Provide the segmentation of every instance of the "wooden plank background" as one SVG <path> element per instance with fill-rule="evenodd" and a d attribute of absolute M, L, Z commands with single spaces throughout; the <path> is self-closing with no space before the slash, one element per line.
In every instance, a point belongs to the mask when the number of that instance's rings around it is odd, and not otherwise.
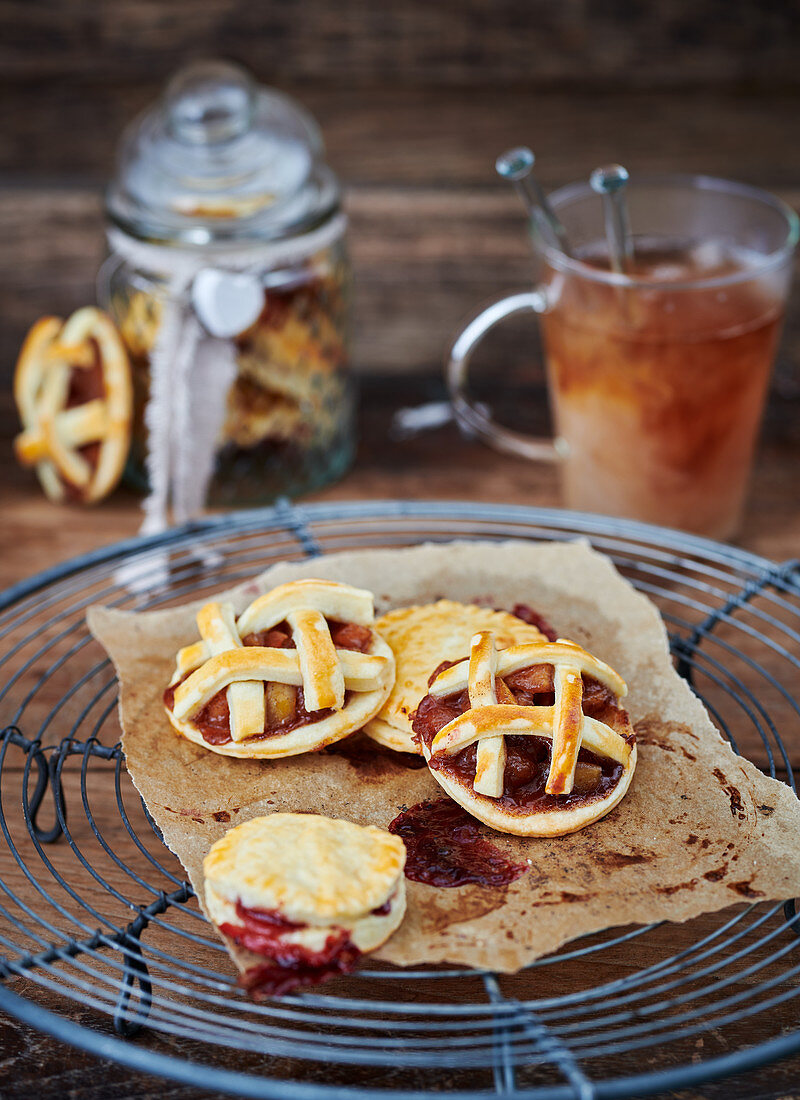
<path fill-rule="evenodd" d="M 77 78 L 94 81 L 141 80 L 144 74 L 159 80 L 187 56 L 214 52 L 232 55 L 274 81 L 304 80 L 372 84 L 387 82 L 412 85 L 490 87 L 498 82 L 583 84 L 604 81 L 630 87 L 749 81 L 755 85 L 798 84 L 795 46 L 796 6 L 776 0 L 663 0 L 658 4 L 635 4 L 620 0 L 459 0 L 459 4 L 400 0 L 388 5 L 377 0 L 309 0 L 256 5 L 248 0 L 117 0 L 113 5 L 87 0 L 4 0 L 0 67 L 6 79 Z"/>
<path fill-rule="evenodd" d="M 0 391 L 27 325 L 43 312 L 64 312 L 93 299 L 95 273 L 103 254 L 102 195 L 122 127 L 156 96 L 165 79 L 184 61 L 214 54 L 244 62 L 259 78 L 297 95 L 320 120 L 332 163 L 346 185 L 356 283 L 355 368 L 360 372 L 437 371 L 450 333 L 483 298 L 523 285 L 531 275 L 518 202 L 492 170 L 501 149 L 524 141 L 535 147 L 547 187 L 585 176 L 602 161 L 621 160 L 633 171 L 662 170 L 702 171 L 743 179 L 800 202 L 800 148 L 794 139 L 800 96 L 795 3 L 711 0 L 666 0 L 658 4 L 572 0 L 463 0 L 458 4 L 420 0 L 359 0 L 256 3 L 226 0 L 2 0 L 0 18 Z M 792 308 L 778 372 L 778 394 L 797 395 L 800 317 Z M 502 346 L 537 372 L 530 328 L 521 326 Z"/>

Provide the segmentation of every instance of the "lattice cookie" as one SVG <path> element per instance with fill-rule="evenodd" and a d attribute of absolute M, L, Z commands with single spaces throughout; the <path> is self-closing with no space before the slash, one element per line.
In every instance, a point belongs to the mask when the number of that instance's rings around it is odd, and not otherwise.
<path fill-rule="evenodd" d="M 373 596 L 367 591 L 323 580 L 302 580 L 280 586 L 255 600 L 236 620 L 231 604 L 210 602 L 196 615 L 201 640 L 179 651 L 174 675 L 165 695 L 165 707 L 173 727 L 194 743 L 226 756 L 273 758 L 313 751 L 334 742 L 361 728 L 383 705 L 394 683 L 395 665 L 391 649 L 374 630 Z"/>
<path fill-rule="evenodd" d="M 617 705 L 628 689 L 615 671 L 577 645 L 566 640 L 518 645 L 498 652 L 491 632 L 480 632 L 472 638 L 470 657 L 439 673 L 416 712 L 414 728 L 433 776 L 452 798 L 480 820 L 500 831 L 529 836 L 554 836 L 576 831 L 606 815 L 623 798 L 630 784 L 636 764 L 635 738 L 626 713 Z"/>
<path fill-rule="evenodd" d="M 110 319 L 95 307 L 86 307 L 73 314 L 64 324 L 58 317 L 41 318 L 30 330 L 17 362 L 13 389 L 23 429 L 15 441 L 15 452 L 22 465 L 34 466 L 47 496 L 54 501 L 70 500 L 93 504 L 110 493 L 119 481 L 129 451 L 132 413 L 132 389 L 128 359 L 122 340 Z"/>

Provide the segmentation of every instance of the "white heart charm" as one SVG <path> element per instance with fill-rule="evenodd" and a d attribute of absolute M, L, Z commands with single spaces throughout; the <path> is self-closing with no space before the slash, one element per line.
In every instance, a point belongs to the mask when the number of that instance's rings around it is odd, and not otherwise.
<path fill-rule="evenodd" d="M 200 271 L 193 281 L 191 295 L 195 312 L 202 325 L 211 335 L 221 338 L 228 338 L 238 335 L 255 323 L 262 311 L 265 299 L 264 289 L 259 278 L 255 275 L 208 268 Z"/>

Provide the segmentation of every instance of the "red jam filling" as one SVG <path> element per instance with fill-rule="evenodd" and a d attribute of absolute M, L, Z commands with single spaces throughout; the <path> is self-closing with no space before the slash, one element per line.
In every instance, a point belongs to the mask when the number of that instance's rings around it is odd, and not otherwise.
<path fill-rule="evenodd" d="M 70 370 L 67 395 L 65 403 L 65 409 L 76 407 L 98 399 L 104 399 L 106 395 L 101 356 L 98 344 L 94 338 L 90 337 L 87 341 L 92 353 L 92 363 L 88 366 L 72 366 Z"/>
<path fill-rule="evenodd" d="M 372 910 L 370 915 L 383 916 L 387 915 L 391 912 L 392 904 L 396 896 L 396 890 L 390 896 L 382 905 Z"/>
<path fill-rule="evenodd" d="M 302 686 L 291 690 L 294 696 L 287 703 L 284 699 L 279 718 L 274 718 L 275 708 L 270 706 L 270 685 L 265 683 L 265 728 L 262 734 L 248 740 L 258 740 L 285 733 L 333 714 L 331 708 L 312 712 L 306 709 Z M 214 745 L 231 743 L 229 710 L 226 689 L 217 693 L 195 717 L 192 722 L 200 731 L 207 744 Z M 367 653 L 373 636 L 369 628 L 355 624 L 330 621 L 329 626 L 334 647 Z M 288 625 L 284 622 L 267 631 L 248 634 L 242 639 L 243 645 L 275 648 L 296 648 Z M 192 673 L 188 673 L 181 680 L 170 686 L 164 691 L 164 703 L 169 710 L 173 708 L 176 688 Z"/>
<path fill-rule="evenodd" d="M 105 399 L 106 395 L 102 363 L 99 347 L 95 339 L 91 337 L 87 341 L 92 353 L 92 362 L 90 366 L 71 366 L 69 375 L 67 396 L 65 402 L 65 410 L 80 406 L 97 399 Z M 78 452 L 94 471 L 99 461 L 101 443 L 95 440 L 78 448 Z M 62 476 L 61 480 L 69 499 L 79 500 L 83 498 L 83 488 L 74 485 Z"/>
<path fill-rule="evenodd" d="M 569 795 L 548 795 L 545 788 L 550 766 L 551 742 L 546 738 L 513 735 L 505 738 L 507 756 L 502 797 L 491 800 L 508 811 L 527 814 L 571 808 L 605 798 L 618 784 L 624 768 L 614 761 L 580 748 L 573 790 Z M 414 737 L 429 749 L 435 736 L 443 727 L 470 708 L 469 693 L 465 690 L 440 699 L 428 694 L 420 703 L 413 720 Z M 504 682 L 518 704 L 525 706 L 550 706 L 554 705 L 553 666 L 539 665 L 520 670 L 505 677 Z M 635 739 L 625 712 L 616 706 L 615 697 L 605 686 L 592 678 L 583 676 L 583 713 L 626 732 L 622 734 L 631 744 Z M 475 778 L 477 746 L 473 744 L 451 756 L 436 754 L 429 762 L 430 769 L 441 772 L 466 787 L 471 788 Z M 432 680 L 444 666 L 439 667 Z"/>
<path fill-rule="evenodd" d="M 378 771 L 403 767 L 411 771 L 426 768 L 427 764 L 422 756 L 413 753 L 397 751 L 384 746 L 357 732 L 326 747 L 324 751 L 328 754 L 342 757 L 356 769 L 367 771 L 374 775 Z"/>
<path fill-rule="evenodd" d="M 295 989 L 317 985 L 333 977 L 352 972 L 361 956 L 359 949 L 349 941 L 343 932 L 343 939 L 330 937 L 323 951 L 316 953 L 308 952 L 304 960 L 297 960 L 289 966 L 267 963 L 248 969 L 240 979 L 240 983 L 255 1000 L 276 996 L 281 996 Z"/>
<path fill-rule="evenodd" d="M 412 880 L 438 887 L 455 887 L 470 884 L 498 887 L 507 885 L 519 877 L 528 869 L 526 864 L 513 864 L 492 844 L 483 838 L 474 819 L 450 798 L 436 801 L 424 801 L 403 812 L 390 823 L 389 831 L 401 837 L 406 847 L 407 855 L 405 875 Z"/>
<path fill-rule="evenodd" d="M 535 626 L 549 641 L 557 641 L 558 634 L 546 618 L 542 616 L 527 604 L 522 603 L 518 603 L 514 605 L 511 613 L 516 617 L 529 624 Z"/>
<path fill-rule="evenodd" d="M 273 909 L 264 909 L 253 907 L 244 907 L 240 900 L 236 906 L 237 914 L 241 919 L 250 921 L 256 926 L 261 927 L 276 928 L 286 931 L 302 930 L 309 926 L 304 922 L 291 921 L 277 910 Z"/>
<path fill-rule="evenodd" d="M 347 931 L 343 929 L 329 933 L 322 950 L 312 951 L 300 944 L 287 943 L 282 937 L 286 934 L 308 926 L 287 920 L 277 912 L 246 908 L 239 900 L 236 906 L 237 919 L 242 923 L 236 925 L 226 922 L 220 925 L 220 931 L 241 947 L 266 957 L 268 961 L 246 971 L 240 980 L 244 988 L 256 999 L 282 995 L 294 989 L 314 985 L 338 974 L 352 972 L 361 954 L 360 950 L 350 942 Z"/>

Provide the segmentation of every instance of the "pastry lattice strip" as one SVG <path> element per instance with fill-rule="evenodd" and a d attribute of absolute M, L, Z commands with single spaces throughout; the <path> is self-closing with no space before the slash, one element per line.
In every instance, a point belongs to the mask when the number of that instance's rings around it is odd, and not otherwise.
<path fill-rule="evenodd" d="M 431 754 L 444 753 L 451 756 L 476 742 L 476 770 L 473 790 L 495 799 L 503 794 L 506 757 L 505 736 L 542 736 L 552 741 L 550 768 L 545 789 L 548 794 L 569 794 L 573 787 L 575 769 L 581 745 L 624 765 L 629 751 L 624 738 L 604 723 L 582 714 L 583 674 L 591 676 L 612 691 L 618 700 L 628 692 L 625 684 L 615 671 L 575 644 L 561 639 L 554 643 L 532 643 L 511 647 L 498 654 L 490 631 L 474 635 L 469 659 L 443 671 L 430 687 L 431 694 L 439 698 L 468 689 L 471 708 L 445 726 L 431 743 Z M 526 707 L 517 705 L 501 677 L 535 665 L 552 665 L 555 701 L 551 707 Z"/>
<path fill-rule="evenodd" d="M 201 641 L 178 652 L 177 677 L 191 673 L 176 689 L 172 713 L 180 720 L 194 718 L 219 691 L 227 690 L 232 739 L 237 742 L 262 732 L 265 724 L 263 682 L 303 687 L 305 706 L 311 712 L 326 709 L 340 710 L 344 705 L 346 691 L 366 692 L 380 688 L 387 658 L 334 647 L 327 619 L 367 625 L 373 621 L 372 594 L 322 581 L 302 581 L 279 587 L 251 604 L 236 623 L 231 604 L 209 603 L 197 614 Z M 295 650 L 243 645 L 242 638 L 269 630 L 284 621 L 290 626 Z"/>
<path fill-rule="evenodd" d="M 118 337 L 109 320 L 95 308 L 89 307 L 76 312 L 63 326 L 58 318 L 47 318 L 37 323 L 25 343 L 15 377 L 15 395 L 24 429 L 15 441 L 15 453 L 24 465 L 34 465 L 49 496 L 59 500 L 63 495 L 62 479 L 84 491 L 87 499 L 92 500 L 104 495 L 114 483 L 127 453 L 131 397 L 128 363 Z M 89 369 L 94 363 L 92 340 L 96 343 L 102 368 L 105 396 L 71 408 L 66 408 L 72 369 Z M 80 448 L 91 443 L 100 443 L 99 459 L 94 467 L 81 455 Z"/>

